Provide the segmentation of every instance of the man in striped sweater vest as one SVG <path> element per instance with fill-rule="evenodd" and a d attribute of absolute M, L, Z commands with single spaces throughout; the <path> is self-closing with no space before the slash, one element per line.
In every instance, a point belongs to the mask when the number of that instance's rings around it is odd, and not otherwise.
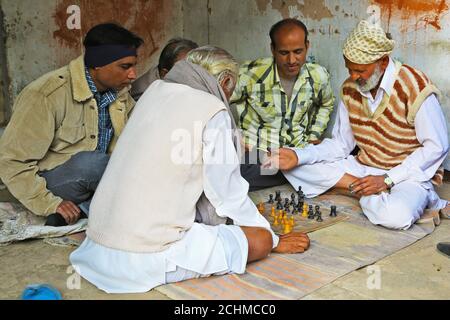
<path fill-rule="evenodd" d="M 446 208 L 448 202 L 439 198 L 432 185 L 441 185 L 443 176 L 442 164 L 448 153 L 448 143 L 446 121 L 437 98 L 439 91 L 425 74 L 414 68 L 391 59 L 390 55 L 394 48 L 394 41 L 389 38 L 379 26 L 362 21 L 350 35 L 344 45 L 344 61 L 351 76 L 342 84 L 341 99 L 332 138 L 326 139 L 319 145 L 310 145 L 303 149 L 281 149 L 273 154 L 266 165 L 275 161 L 290 183 L 296 188 L 301 185 L 307 197 L 314 197 L 334 187 L 348 190 L 360 199 L 360 203 L 364 213 L 372 223 L 394 229 L 408 229 L 423 213 L 426 208 L 437 210 Z M 356 146 L 360 149 L 355 157 L 350 155 Z"/>

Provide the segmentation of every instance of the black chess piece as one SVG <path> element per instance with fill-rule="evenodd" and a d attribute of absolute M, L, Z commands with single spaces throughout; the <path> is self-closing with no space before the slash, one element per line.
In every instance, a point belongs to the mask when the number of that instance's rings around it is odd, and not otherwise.
<path fill-rule="evenodd" d="M 274 203 L 273 194 L 270 194 L 269 197 L 268 203 L 271 204 L 273 204 Z"/>
<path fill-rule="evenodd" d="M 297 215 L 299 212 L 298 208 L 295 206 L 294 205 L 292 213 L 293 215 Z"/>
<path fill-rule="evenodd" d="M 276 201 L 281 201 L 282 197 L 281 199 L 281 191 L 276 191 L 275 200 Z"/>
<path fill-rule="evenodd" d="M 291 195 L 291 200 L 290 205 L 294 206 L 295 204 L 295 195 L 293 192 Z"/>
<path fill-rule="evenodd" d="M 337 209 L 335 205 L 332 205 L 331 207 L 330 216 L 332 217 L 336 217 L 337 215 Z"/>
<path fill-rule="evenodd" d="M 303 203 L 303 201 L 299 201 L 297 207 L 297 208 L 299 212 L 303 212 L 304 201 Z"/>
<path fill-rule="evenodd" d="M 285 211 L 287 214 L 290 213 L 290 206 L 288 205 L 285 209 Z"/>
<path fill-rule="evenodd" d="M 282 210 L 283 208 L 282 201 L 281 203 L 281 198 L 277 200 L 277 205 L 276 209 L 278 210 Z"/>
<path fill-rule="evenodd" d="M 285 206 L 285 208 L 289 206 L 289 199 L 287 198 L 285 198 L 284 208 Z"/>
<path fill-rule="evenodd" d="M 322 215 L 320 211 L 317 213 L 319 213 L 316 220 L 318 222 L 323 222 Z"/>
<path fill-rule="evenodd" d="M 308 215 L 308 219 L 314 219 L 314 215 L 313 206 L 311 205 L 309 205 Z"/>
<path fill-rule="evenodd" d="M 303 193 L 301 185 L 300 187 L 299 185 L 297 193 L 299 198 L 302 197 L 304 197 L 304 193 Z"/>

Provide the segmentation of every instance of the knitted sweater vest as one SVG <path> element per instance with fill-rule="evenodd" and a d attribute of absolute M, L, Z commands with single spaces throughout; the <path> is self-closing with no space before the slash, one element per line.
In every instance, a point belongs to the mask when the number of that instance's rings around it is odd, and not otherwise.
<path fill-rule="evenodd" d="M 97 243 L 110 248 L 137 253 L 151 253 L 163 251 L 181 239 L 194 223 L 197 203 L 204 190 L 203 185 L 203 131 L 209 120 L 218 112 L 226 109 L 222 101 L 213 95 L 184 85 L 167 83 L 158 79 L 147 89 L 138 102 L 132 115 L 119 140 L 93 198 L 90 208 L 87 236 Z"/>
<path fill-rule="evenodd" d="M 350 123 L 356 143 L 360 150 L 356 158 L 361 164 L 382 169 L 389 170 L 399 165 L 411 154 L 417 149 L 422 146 L 417 139 L 414 124 L 416 114 L 427 97 L 432 94 L 439 94 L 438 90 L 431 82 L 425 74 L 414 68 L 396 62 L 396 78 L 390 96 L 385 93 L 381 103 L 373 114 L 369 109 L 367 99 L 357 89 L 357 85 L 349 79 L 345 81 L 342 87 L 342 100 L 348 111 Z M 439 168 L 432 180 L 434 184 L 438 185 L 442 184 L 443 174 L 443 168 Z"/>

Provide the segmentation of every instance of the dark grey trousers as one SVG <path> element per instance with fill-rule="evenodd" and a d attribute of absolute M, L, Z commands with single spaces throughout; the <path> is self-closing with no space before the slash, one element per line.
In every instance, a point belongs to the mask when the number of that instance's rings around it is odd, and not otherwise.
<path fill-rule="evenodd" d="M 261 169 L 261 156 L 260 152 L 255 153 L 251 153 L 245 152 L 245 163 L 240 166 L 241 174 L 244 179 L 249 183 L 249 190 L 250 192 L 281 185 L 288 183 L 287 179 L 284 176 L 281 171 L 267 171 Z"/>
<path fill-rule="evenodd" d="M 83 212 L 88 216 L 90 203 L 93 195 L 107 166 L 109 159 L 109 155 L 94 150 L 94 152 L 81 152 L 76 154 L 69 160 L 63 164 L 49 171 L 42 172 L 39 174 L 47 180 L 47 189 L 55 195 L 60 197 L 65 200 L 71 201 L 78 205 Z"/>

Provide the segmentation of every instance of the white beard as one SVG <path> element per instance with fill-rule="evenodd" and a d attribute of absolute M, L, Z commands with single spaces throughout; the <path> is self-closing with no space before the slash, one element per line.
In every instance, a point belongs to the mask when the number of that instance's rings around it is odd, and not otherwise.
<path fill-rule="evenodd" d="M 358 87 L 361 92 L 366 92 L 370 91 L 376 87 L 380 81 L 384 73 L 380 65 L 378 64 L 375 69 L 374 72 L 370 78 L 368 79 L 364 85 L 360 85 L 357 80 L 357 83 Z"/>

